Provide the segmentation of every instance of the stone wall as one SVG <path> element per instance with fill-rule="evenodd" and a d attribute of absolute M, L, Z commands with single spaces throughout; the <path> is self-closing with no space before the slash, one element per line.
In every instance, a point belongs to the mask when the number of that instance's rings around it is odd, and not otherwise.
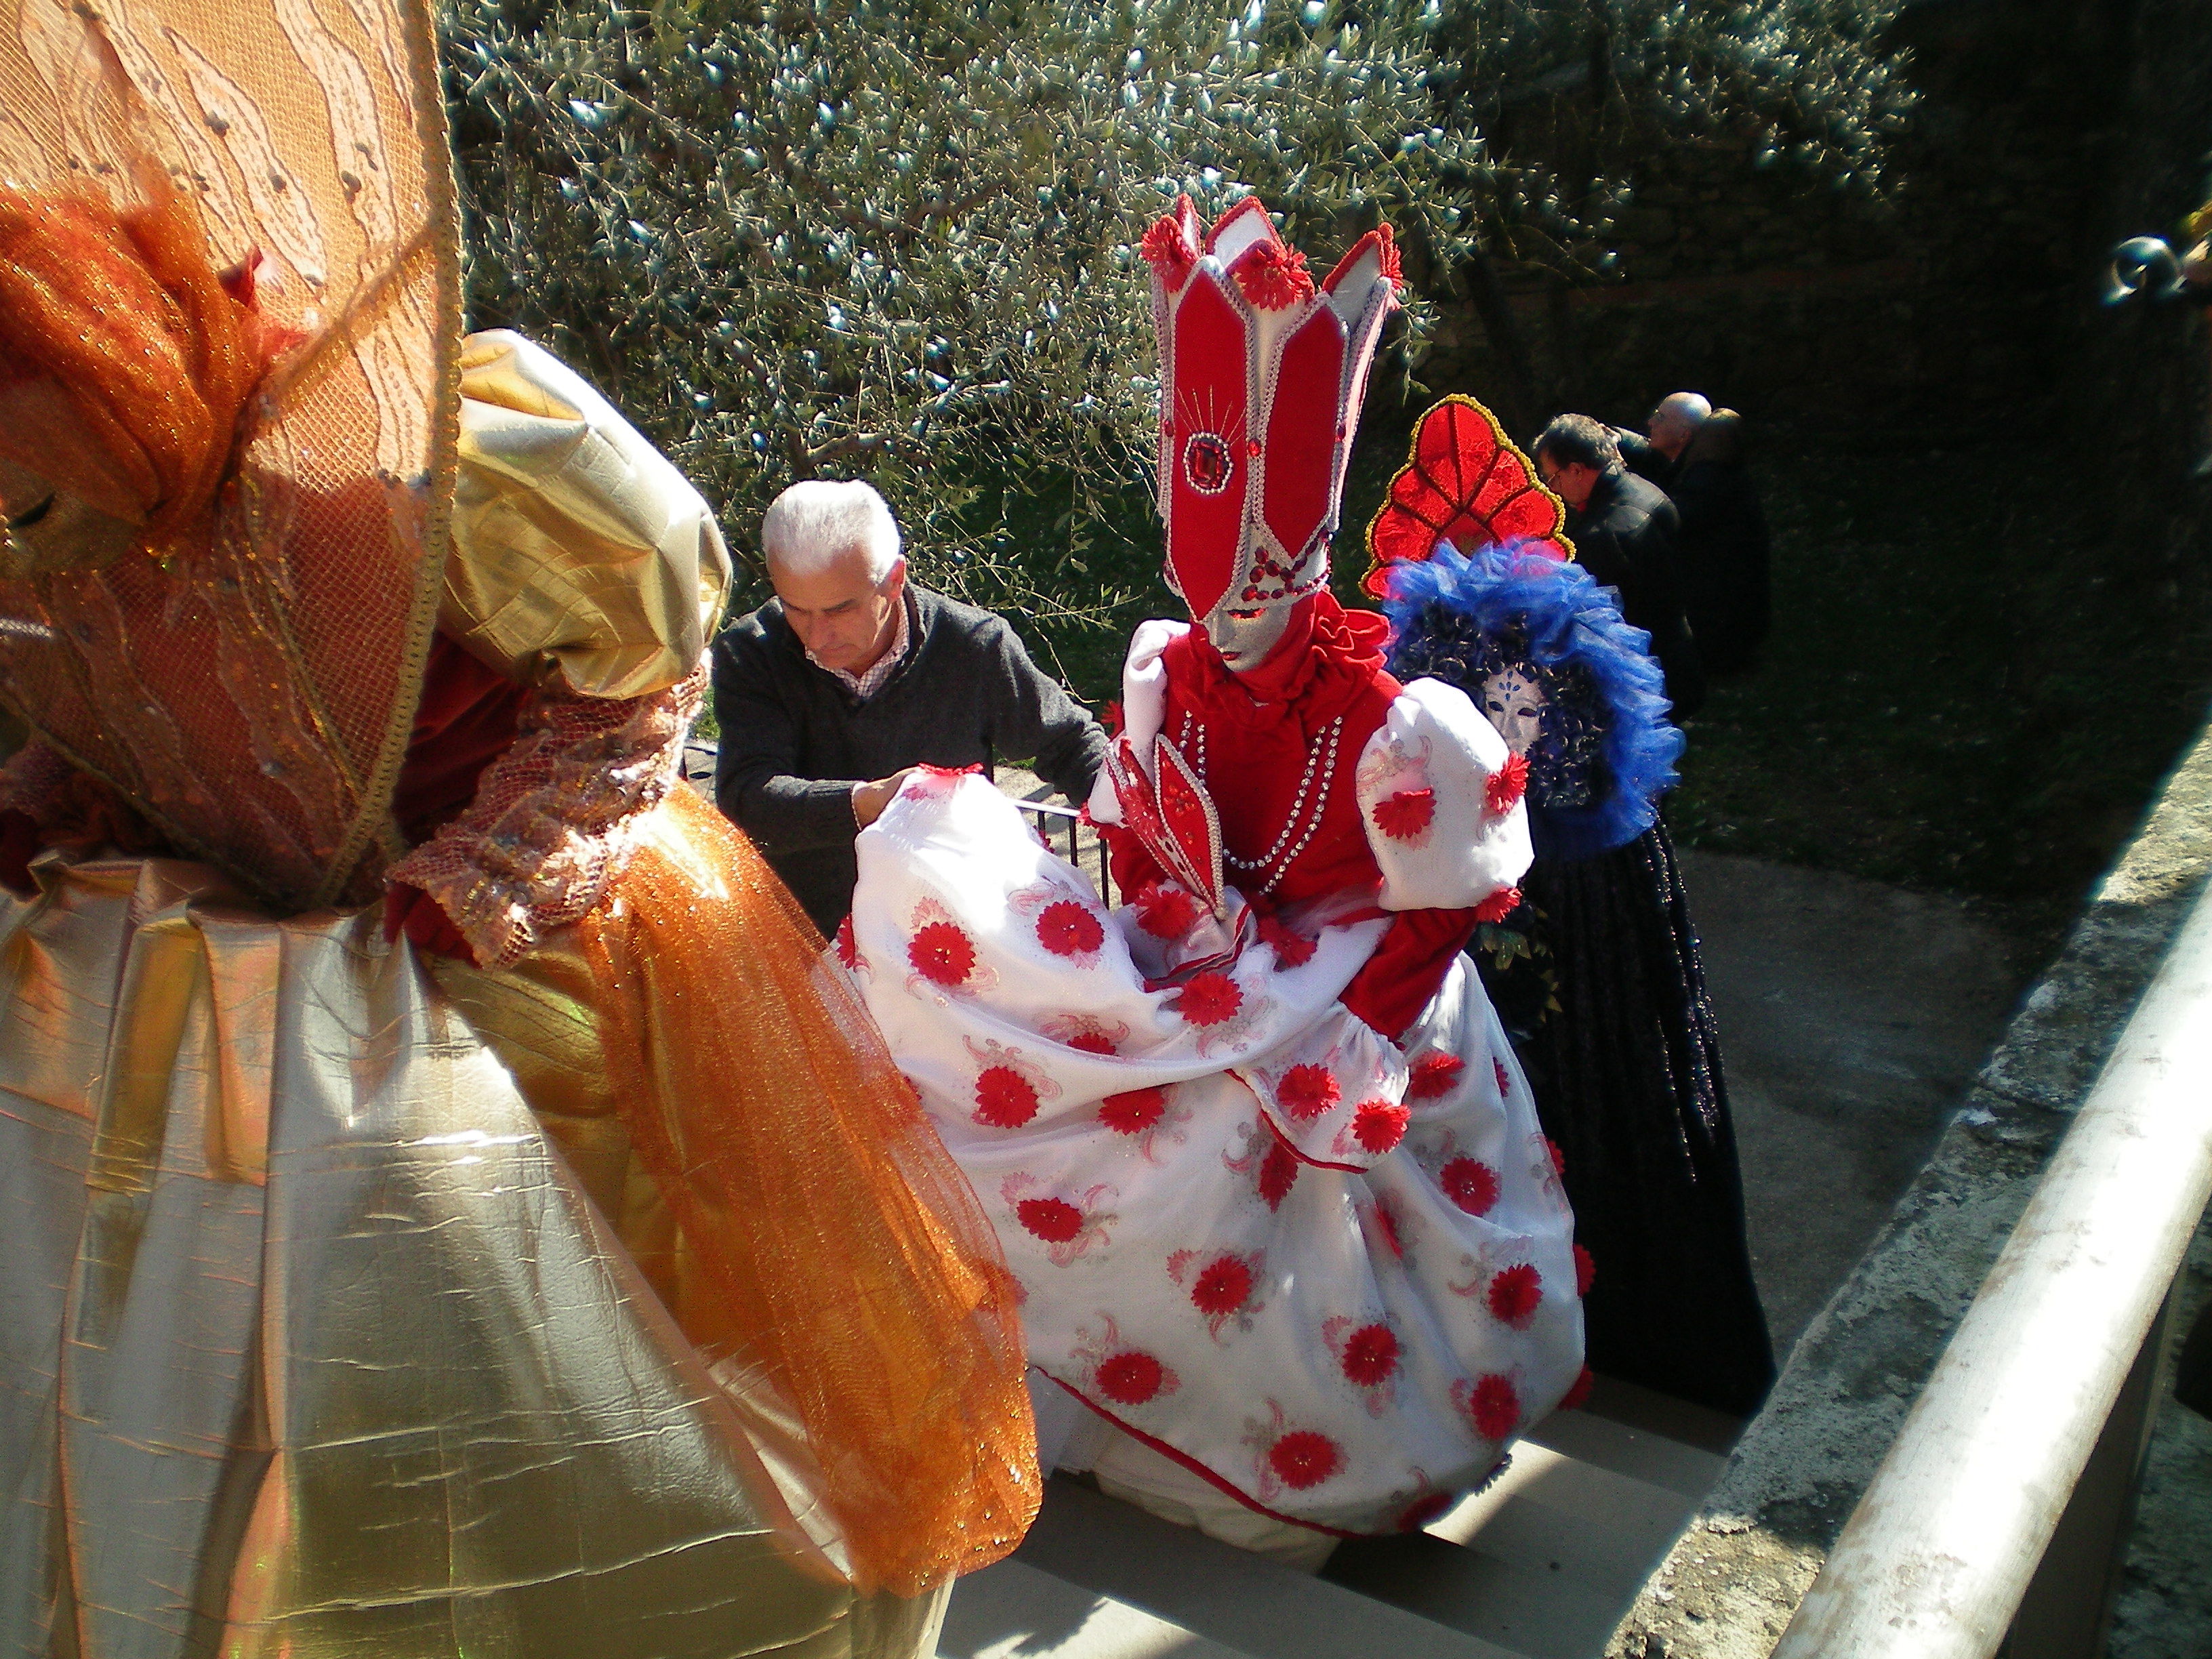
<path fill-rule="evenodd" d="M 2063 953 L 2031 994 L 1925 1166 L 1860 1263 L 1796 1346 L 1765 1407 L 1748 1428 L 1701 1513 L 1649 1583 L 1606 1650 L 1609 1659 L 1763 1659 L 1787 1626 L 2023 1210 L 2046 1164 L 2212 872 L 2212 732 L 2184 759 L 2130 848 L 2088 905 Z"/>

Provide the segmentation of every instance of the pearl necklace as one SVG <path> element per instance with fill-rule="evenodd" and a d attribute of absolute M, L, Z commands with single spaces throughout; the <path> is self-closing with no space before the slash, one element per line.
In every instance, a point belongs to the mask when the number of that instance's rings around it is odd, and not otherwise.
<path fill-rule="evenodd" d="M 1271 893 L 1317 834 L 1324 816 L 1334 779 L 1345 716 L 1333 720 L 1311 747 L 1285 823 L 1273 846 L 1256 860 L 1244 860 L 1223 849 L 1224 864 L 1243 872 L 1271 872 L 1258 889 L 1263 895 Z M 1201 783 L 1210 788 L 1207 757 L 1207 728 L 1197 723 L 1194 715 L 1186 713 L 1176 745 L 1188 753 L 1194 731 L 1196 769 Z"/>

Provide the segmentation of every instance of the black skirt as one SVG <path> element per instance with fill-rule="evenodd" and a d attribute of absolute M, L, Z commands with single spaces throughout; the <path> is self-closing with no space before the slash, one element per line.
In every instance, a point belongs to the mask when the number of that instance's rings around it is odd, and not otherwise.
<path fill-rule="evenodd" d="M 1674 853 L 1662 823 L 1610 854 L 1570 862 L 1538 858 L 1522 883 L 1523 902 L 1501 926 L 1483 927 L 1470 950 L 1528 1073 L 1544 1129 L 1563 1153 L 1565 1185 L 1577 1215 L 1577 1237 L 1593 1259 L 1595 1276 L 1585 1298 L 1589 1362 L 1595 1371 L 1739 1417 L 1755 1411 L 1773 1380 L 1775 1362 L 1747 1249 L 1741 1179 L 1717 1032 Z"/>

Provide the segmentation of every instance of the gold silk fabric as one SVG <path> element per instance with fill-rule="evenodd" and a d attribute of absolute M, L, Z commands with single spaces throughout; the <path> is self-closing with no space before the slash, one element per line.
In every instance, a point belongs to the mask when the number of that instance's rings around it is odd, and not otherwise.
<path fill-rule="evenodd" d="M 112 786 L 179 848 L 216 866 L 247 893 L 284 909 L 369 896 L 395 844 L 388 811 L 435 617 L 453 472 L 459 305 L 457 227 L 429 10 L 416 0 L 15 0 L 0 15 L 0 177 L 26 191 L 106 190 L 125 200 L 148 157 L 193 200 L 219 267 L 260 255 L 259 305 L 270 324 L 300 341 L 279 356 L 252 406 L 238 467 L 202 540 L 161 565 L 136 552 L 110 564 L 0 580 L 0 699 L 76 764 Z"/>
<path fill-rule="evenodd" d="M 623 1181 L 553 1123 L 572 1157 L 559 1157 L 502 1066 L 404 946 L 386 946 L 374 913 L 270 919 L 205 865 L 158 860 L 69 860 L 46 854 L 31 901 L 0 895 L 0 1193 L 9 1244 L 0 1255 L 0 1486 L 11 1501 L 1 1545 L 0 1644 L 11 1653 L 143 1659 L 447 1659 L 462 1653 L 565 1659 L 884 1659 L 926 1652 L 939 1599 L 856 1595 L 805 1536 L 748 1430 L 766 1413 L 722 1392 L 660 1297 L 611 1231 L 592 1194 L 629 1217 Z M 544 1059 L 557 1070 L 592 1052 L 573 1002 Z"/>
<path fill-rule="evenodd" d="M 600 698 L 635 698 L 683 680 L 699 662 L 728 596 L 732 568 L 724 540 L 704 500 L 665 458 L 571 369 L 522 337 L 503 331 L 471 335 L 462 348 L 459 464 L 440 627 L 487 665 L 519 683 Z"/>

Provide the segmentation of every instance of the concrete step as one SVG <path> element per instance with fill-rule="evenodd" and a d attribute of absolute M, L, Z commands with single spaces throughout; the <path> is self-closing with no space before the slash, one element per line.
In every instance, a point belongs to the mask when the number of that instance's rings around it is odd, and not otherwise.
<path fill-rule="evenodd" d="M 1586 1411 L 1555 1415 L 1516 1446 L 1511 1466 L 1490 1489 L 1463 1502 L 1422 1534 L 1346 1542 L 1314 1577 L 1166 1522 L 1062 1476 L 1051 1480 L 1039 1521 L 1012 1559 L 962 1582 L 953 1595 L 939 1656 L 951 1659 L 1596 1659 L 1620 1617 L 1718 1477 L 1732 1424 L 1622 1384 L 1602 1384 Z"/>
<path fill-rule="evenodd" d="M 940 1659 L 1252 1659 L 1249 1654 L 1204 1638 L 1139 1608 L 1071 1583 L 1015 1557 L 960 1580 L 951 1600 L 937 1650 Z"/>

